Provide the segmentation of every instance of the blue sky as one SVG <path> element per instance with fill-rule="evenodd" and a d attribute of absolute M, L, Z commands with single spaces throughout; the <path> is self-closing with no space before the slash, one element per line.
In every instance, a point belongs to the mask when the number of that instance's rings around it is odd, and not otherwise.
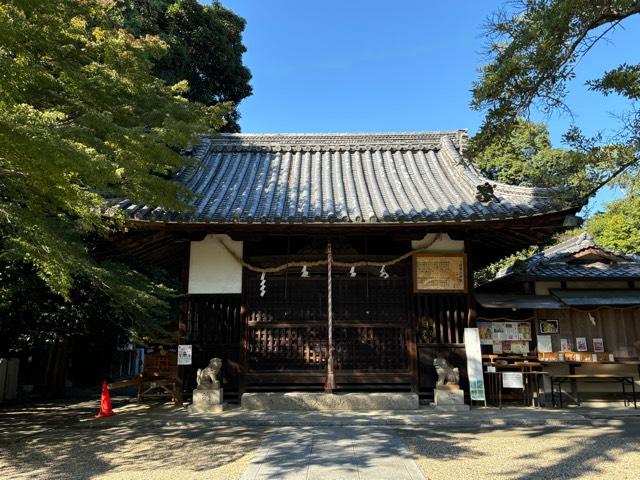
<path fill-rule="evenodd" d="M 442 2 L 419 0 L 396 0 L 392 2 L 380 0 L 222 0 L 223 4 L 247 20 L 244 42 L 248 50 L 244 58 L 253 75 L 253 95 L 241 103 L 242 132 L 342 132 L 441 130 L 467 128 L 472 135 L 481 123 L 482 114 L 469 108 L 471 83 L 478 78 L 477 68 L 485 63 L 483 27 L 486 18 L 504 2 L 493 1 Z M 548 123 L 554 144 L 560 147 L 562 135 L 574 121 L 588 134 L 600 131 L 610 134 L 615 133 L 617 122 L 615 115 L 624 111 L 625 102 L 613 97 L 603 97 L 586 89 L 583 83 L 624 62 L 638 63 L 640 59 L 640 18 L 630 18 L 610 36 L 609 42 L 602 42 L 581 61 L 567 101 L 573 110 L 574 119 L 564 114 L 546 118 L 533 111 L 532 118 Z M 608 190 L 597 197 L 598 204 L 616 195 Z"/>

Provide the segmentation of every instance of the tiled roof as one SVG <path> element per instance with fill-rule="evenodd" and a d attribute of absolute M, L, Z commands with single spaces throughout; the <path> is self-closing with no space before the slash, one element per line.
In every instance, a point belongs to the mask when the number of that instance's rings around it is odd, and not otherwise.
<path fill-rule="evenodd" d="M 176 214 L 126 201 L 118 203 L 133 219 L 164 222 L 267 223 L 372 223 L 480 221 L 538 215 L 564 209 L 553 191 L 500 184 L 483 178 L 461 154 L 466 136 L 466 131 L 371 134 L 226 134 L 204 140 L 193 152 L 200 165 L 181 171 L 177 178 L 196 194 L 191 214 Z"/>
<path fill-rule="evenodd" d="M 618 253 L 597 244 L 591 235 L 584 233 L 549 248 L 524 260 L 513 264 L 499 273 L 498 279 L 503 279 L 509 277 L 520 280 L 529 279 L 539 279 L 537 280 L 566 278 L 581 279 L 640 279 L 640 257 L 635 255 L 629 255 Z M 577 255 L 590 249 L 607 257 L 587 262 L 576 262 Z"/>
<path fill-rule="evenodd" d="M 588 265 L 558 265 L 550 264 L 533 268 L 529 273 L 532 276 L 539 278 L 543 277 L 550 278 L 583 278 L 588 279 L 595 278 L 617 278 L 640 279 L 640 264 L 624 263 L 610 264 L 596 263 Z"/>

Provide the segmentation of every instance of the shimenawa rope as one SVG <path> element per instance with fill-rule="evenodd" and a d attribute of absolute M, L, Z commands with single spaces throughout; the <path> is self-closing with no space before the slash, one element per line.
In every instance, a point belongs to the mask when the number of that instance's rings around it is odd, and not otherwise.
<path fill-rule="evenodd" d="M 282 271 L 288 268 L 299 267 L 314 267 L 327 265 L 328 260 L 306 261 L 300 261 L 290 262 L 274 267 L 257 267 L 246 262 L 240 257 L 217 236 L 215 238 L 236 261 L 249 270 L 260 273 L 274 273 Z M 404 260 L 417 253 L 424 253 L 440 238 L 442 234 L 438 233 L 430 240 L 426 246 L 412 250 L 400 256 L 384 262 L 361 261 L 353 262 L 345 262 L 333 261 L 333 265 L 340 267 L 356 267 L 371 266 L 380 267 L 391 266 Z"/>

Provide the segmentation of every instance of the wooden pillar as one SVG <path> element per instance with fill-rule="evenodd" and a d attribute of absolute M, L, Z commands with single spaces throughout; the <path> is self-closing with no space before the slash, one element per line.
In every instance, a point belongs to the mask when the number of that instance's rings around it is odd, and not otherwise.
<path fill-rule="evenodd" d="M 407 345 L 409 360 L 409 366 L 411 374 L 411 388 L 414 393 L 419 393 L 419 377 L 418 360 L 417 337 L 419 333 L 419 329 L 418 316 L 415 311 L 416 305 L 413 282 L 413 264 L 409 263 L 406 270 L 407 282 L 407 307 L 408 317 L 407 321 L 408 327 L 408 341 Z M 410 259 L 411 262 L 414 260 Z"/>
<path fill-rule="evenodd" d="M 180 273 L 180 284 L 179 291 L 180 297 L 179 304 L 178 327 L 178 343 L 188 343 L 187 333 L 189 318 L 189 297 L 188 299 L 189 283 L 190 249 L 191 241 L 186 241 L 182 250 L 182 265 Z M 178 382 L 174 387 L 174 400 L 177 405 L 182 405 L 183 401 L 183 391 L 185 384 L 185 366 L 178 366 Z"/>
<path fill-rule="evenodd" d="M 179 341 L 186 341 L 188 317 L 189 314 L 188 309 L 188 291 L 189 277 L 190 255 L 190 241 L 185 242 L 182 254 L 183 255 L 181 271 L 180 272 L 180 283 L 179 292 L 180 296 L 179 315 L 179 322 L 178 326 L 179 336 Z"/>
<path fill-rule="evenodd" d="M 242 395 L 246 392 L 246 388 L 248 367 L 249 329 L 247 324 L 248 320 L 247 300 L 247 296 L 249 281 L 249 272 L 246 268 L 242 267 L 242 281 L 240 307 L 240 341 L 238 346 L 239 350 L 238 393 L 238 400 L 240 401 Z M 250 244 L 249 242 L 245 242 L 243 250 L 243 261 L 248 262 Z"/>

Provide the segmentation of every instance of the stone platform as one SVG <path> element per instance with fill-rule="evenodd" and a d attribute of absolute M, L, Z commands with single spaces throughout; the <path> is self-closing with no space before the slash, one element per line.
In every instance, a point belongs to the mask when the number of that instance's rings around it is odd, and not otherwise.
<path fill-rule="evenodd" d="M 224 411 L 223 398 L 223 389 L 199 389 L 193 390 L 192 404 L 189 408 L 190 412 L 195 413 L 218 413 Z"/>
<path fill-rule="evenodd" d="M 244 393 L 241 398 L 241 406 L 248 410 L 265 410 L 288 411 L 304 410 L 311 411 L 344 410 L 419 410 L 419 397 L 416 393 L 390 392 L 332 394 L 313 392 L 291 392 L 283 393 L 269 392 L 267 393 Z"/>

